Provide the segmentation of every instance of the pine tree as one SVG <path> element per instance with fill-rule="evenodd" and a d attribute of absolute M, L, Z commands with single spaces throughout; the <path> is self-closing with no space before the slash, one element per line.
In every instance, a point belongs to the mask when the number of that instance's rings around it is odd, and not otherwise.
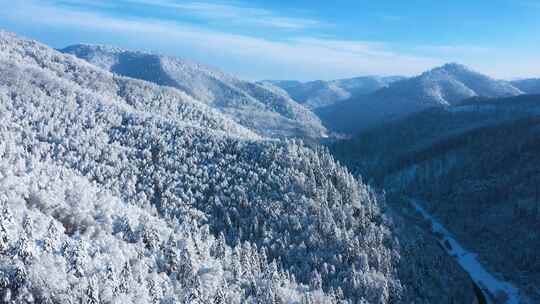
<path fill-rule="evenodd" d="M 313 290 L 318 290 L 322 289 L 322 278 L 318 271 L 316 270 L 314 270 L 311 275 L 310 284 L 310 288 Z"/>
<path fill-rule="evenodd" d="M 224 286 L 219 286 L 213 299 L 213 300 L 212 304 L 227 304 L 227 298 Z"/>
<path fill-rule="evenodd" d="M 12 284 L 12 285 L 16 291 L 24 286 L 25 286 L 28 279 L 28 275 L 26 269 L 23 265 L 16 265 L 13 275 Z"/>
<path fill-rule="evenodd" d="M 143 233 L 142 235 L 143 241 L 147 249 L 151 251 L 155 251 L 157 249 L 160 242 L 159 237 L 159 235 L 156 229 L 152 227 L 149 227 L 145 226 L 144 228 L 143 226 Z"/>
<path fill-rule="evenodd" d="M 120 291 L 119 288 L 119 283 L 117 282 L 117 278 L 114 266 L 112 263 L 108 263 L 106 269 L 106 277 L 107 283 L 110 288 L 112 291 L 113 298 L 118 296 Z"/>
<path fill-rule="evenodd" d="M 33 221 L 32 217 L 28 214 L 26 214 L 23 219 L 23 221 L 22 226 L 25 233 L 29 239 L 33 239 Z"/>
<path fill-rule="evenodd" d="M 64 242 L 62 242 L 61 251 L 63 256 L 67 259 L 69 259 L 71 254 L 70 250 L 71 248 L 68 240 L 64 240 Z"/>
<path fill-rule="evenodd" d="M 77 245 L 71 256 L 72 270 L 73 268 L 74 274 L 78 277 L 83 277 L 85 274 L 87 268 L 87 264 L 88 256 L 86 244 L 83 240 L 78 240 Z"/>
<path fill-rule="evenodd" d="M 196 275 L 193 267 L 191 255 L 190 251 L 186 247 L 182 247 L 180 250 L 179 260 L 180 262 L 178 266 L 178 278 L 183 284 L 188 286 L 192 284 L 192 281 Z"/>
<path fill-rule="evenodd" d="M 226 255 L 226 251 L 227 247 L 225 237 L 223 233 L 224 232 L 221 232 L 215 243 L 213 247 L 213 255 L 218 259 L 224 259 Z"/>
<path fill-rule="evenodd" d="M 58 241 L 58 230 L 53 220 L 51 220 L 48 227 L 45 239 L 44 238 L 43 245 L 44 251 L 48 253 L 53 253 L 56 249 L 56 248 Z"/>
<path fill-rule="evenodd" d="M 3 199 L 0 205 L 0 254 L 7 254 L 10 250 L 10 235 L 8 229 L 13 223 L 14 221 L 10 211 Z"/>
<path fill-rule="evenodd" d="M 160 302 L 160 298 L 162 298 L 162 290 L 158 283 L 153 279 L 149 279 L 148 284 L 149 287 L 148 290 L 151 300 L 153 304 L 156 304 Z"/>
<path fill-rule="evenodd" d="M 86 303 L 89 304 L 98 304 L 100 303 L 98 285 L 95 278 L 93 277 L 88 280 L 88 285 L 86 291 Z"/>
<path fill-rule="evenodd" d="M 311 294 L 308 292 L 303 295 L 301 300 L 301 304 L 313 304 L 313 302 Z"/>
<path fill-rule="evenodd" d="M 5 254 L 9 252 L 10 250 L 10 236 L 8 231 L 7 230 L 6 224 L 4 221 L 0 221 L 0 254 Z"/>
<path fill-rule="evenodd" d="M 129 218 L 125 215 L 120 218 L 118 226 L 119 232 L 121 232 L 123 235 L 124 240 L 131 243 L 136 243 L 137 241 L 137 236 L 133 230 L 129 221 Z"/>
<path fill-rule="evenodd" d="M 131 279 L 132 275 L 130 263 L 126 261 L 120 273 L 120 278 L 119 291 L 124 294 L 128 294 L 130 291 Z"/>
<path fill-rule="evenodd" d="M 26 231 L 23 231 L 17 244 L 16 250 L 16 254 L 27 266 L 32 261 L 35 256 L 34 248 L 33 243 L 29 238 Z"/>
<path fill-rule="evenodd" d="M 175 238 L 173 234 L 171 234 L 168 239 L 163 250 L 164 264 L 165 269 L 164 271 L 169 275 L 173 273 L 176 273 L 178 269 L 179 261 L 178 248 L 177 250 Z"/>
<path fill-rule="evenodd" d="M 5 199 L 2 199 L 2 201 L 0 204 L 0 223 L 2 222 L 8 227 L 14 224 L 14 220 L 10 210 L 5 201 Z"/>
<path fill-rule="evenodd" d="M 189 290 L 186 297 L 186 302 L 184 303 L 201 304 L 205 303 L 204 298 L 203 300 L 203 295 L 200 289 L 201 285 L 200 278 L 197 276 L 192 279 L 192 283 L 190 287 L 189 285 Z"/>

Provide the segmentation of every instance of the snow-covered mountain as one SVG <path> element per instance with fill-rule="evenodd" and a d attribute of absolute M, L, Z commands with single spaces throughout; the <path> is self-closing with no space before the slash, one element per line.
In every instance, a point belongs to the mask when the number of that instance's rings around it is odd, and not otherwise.
<path fill-rule="evenodd" d="M 388 87 L 380 89 L 372 94 L 355 98 L 323 108 L 318 109 L 317 112 L 327 127 L 333 130 L 348 133 L 353 133 L 364 128 L 388 119 L 393 119 L 431 107 L 443 107 L 455 104 L 465 99 L 477 96 L 488 97 L 504 97 L 524 94 L 521 90 L 513 86 L 510 82 L 493 79 L 459 64 L 452 63 L 433 69 L 415 77 L 391 83 Z"/>
<path fill-rule="evenodd" d="M 528 94 L 540 94 L 540 78 L 534 78 L 532 79 L 527 79 L 512 81 L 512 85 L 518 88 L 522 91 Z"/>
<path fill-rule="evenodd" d="M 215 69 L 196 63 L 171 57 L 104 46 L 86 45 L 74 45 L 60 51 L 72 54 L 102 68 L 123 76 L 144 80 L 161 85 L 174 87 L 187 93 L 196 99 L 218 109 L 244 126 L 264 136 L 281 137 L 299 137 L 318 138 L 326 136 L 326 131 L 317 116 L 282 92 L 270 89 L 266 86 L 241 80 Z"/>
<path fill-rule="evenodd" d="M 328 81 L 313 81 L 309 82 L 287 81 L 264 81 L 282 89 L 288 93 L 293 99 L 312 109 L 328 106 L 340 101 L 348 99 L 354 96 L 370 94 L 388 85 L 393 82 L 404 79 L 404 77 L 394 76 L 385 77 L 371 76 L 353 78 Z"/>
<path fill-rule="evenodd" d="M 176 89 L 113 74 L 70 55 L 63 54 L 38 43 L 0 31 L 0 198 L 0 277 L 2 302 L 17 303 L 356 303 L 390 303 L 420 291 L 400 285 L 397 268 L 409 275 L 412 264 L 400 261 L 400 243 L 396 242 L 389 221 L 380 210 L 377 193 L 356 180 L 323 149 L 310 149 L 297 142 L 262 139 L 216 110 Z"/>

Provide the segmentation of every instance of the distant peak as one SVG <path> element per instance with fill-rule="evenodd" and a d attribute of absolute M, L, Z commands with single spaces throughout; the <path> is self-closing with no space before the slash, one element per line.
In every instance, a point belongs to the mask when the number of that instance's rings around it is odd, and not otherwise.
<path fill-rule="evenodd" d="M 437 67 L 436 67 L 422 74 L 424 76 L 430 76 L 436 74 L 445 74 L 449 75 L 458 76 L 477 74 L 481 74 L 482 73 L 477 72 L 462 64 L 456 63 L 448 63 L 441 66 Z"/>
<path fill-rule="evenodd" d="M 436 71 L 437 69 L 444 70 L 450 72 L 457 72 L 455 71 L 464 72 L 473 72 L 471 69 L 466 66 L 465 65 L 453 62 L 451 63 L 447 63 L 440 67 L 435 69 Z"/>
<path fill-rule="evenodd" d="M 63 49 L 63 51 L 67 51 L 80 50 L 96 52 L 113 53 L 119 53 L 127 51 L 127 50 L 121 48 L 108 45 L 90 44 L 76 44 L 67 47 Z"/>

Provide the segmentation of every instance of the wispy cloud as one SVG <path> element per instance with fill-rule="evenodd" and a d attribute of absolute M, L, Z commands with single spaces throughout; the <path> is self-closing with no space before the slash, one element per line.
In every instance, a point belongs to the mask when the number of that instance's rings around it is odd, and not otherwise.
<path fill-rule="evenodd" d="M 109 15 L 102 12 L 83 10 L 73 7 L 59 7 L 29 0 L 23 3 L 19 2 L 0 11 L 0 18 L 10 19 L 20 23 L 28 22 L 32 27 L 55 28 L 62 31 L 79 29 L 86 32 L 90 31 L 96 34 L 118 37 L 145 37 L 139 45 L 150 45 L 176 56 L 179 51 L 198 55 L 205 54 L 215 62 L 207 62 L 237 73 L 246 78 L 295 78 L 299 79 L 322 78 L 328 79 L 366 74 L 393 74 L 397 73 L 409 75 L 417 73 L 442 62 L 428 57 L 419 57 L 397 53 L 388 49 L 384 43 L 364 41 L 352 41 L 310 37 L 290 37 L 277 41 L 263 38 L 217 31 L 187 23 L 175 22 L 144 18 L 127 18 Z M 199 56 L 192 59 L 200 60 Z"/>
<path fill-rule="evenodd" d="M 179 9 L 181 12 L 191 14 L 197 17 L 209 20 L 226 20 L 232 22 L 236 22 L 255 25 L 287 29 L 301 29 L 320 26 L 323 24 L 320 21 L 312 19 L 287 17 L 270 10 L 252 7 L 239 3 L 220 3 L 198 2 L 188 2 L 178 3 L 165 0 L 157 1 L 158 5 Z M 157 4 L 152 1 L 155 5 Z"/>
<path fill-rule="evenodd" d="M 228 24 L 245 25 L 271 28 L 287 30 L 299 30 L 320 27 L 327 24 L 319 20 L 307 18 L 292 17 L 267 9 L 251 6 L 247 3 L 235 1 L 207 2 L 209 1 L 185 1 L 163 0 L 119 0 L 115 1 L 95 0 L 76 0 L 66 1 L 62 0 L 61 4 L 68 5 L 86 5 L 93 7 L 119 5 L 136 5 L 167 10 L 181 16 L 187 16 L 208 22 L 212 22 Z"/>
<path fill-rule="evenodd" d="M 416 47 L 417 50 L 422 51 L 435 53 L 443 55 L 458 55 L 469 54 L 467 55 L 475 54 L 490 53 L 493 49 L 485 47 L 470 45 L 423 45 Z"/>

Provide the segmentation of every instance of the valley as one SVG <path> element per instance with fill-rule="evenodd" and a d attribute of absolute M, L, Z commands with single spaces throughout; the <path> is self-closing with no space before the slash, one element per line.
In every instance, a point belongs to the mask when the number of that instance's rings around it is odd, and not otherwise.
<path fill-rule="evenodd" d="M 512 282 L 533 303 L 537 301 L 538 260 L 533 248 L 538 245 L 538 235 L 530 230 L 538 221 L 537 179 L 538 103 L 540 99 L 534 95 L 521 96 L 495 99 L 473 98 L 446 109 L 429 109 L 390 123 L 364 131 L 351 140 L 338 142 L 331 146 L 334 154 L 358 174 L 368 178 L 372 184 L 384 189 L 397 201 L 402 201 L 403 196 L 413 197 L 426 203 L 422 204 L 423 210 L 440 221 L 464 247 L 477 253 L 479 261 L 499 277 L 504 275 L 504 281 Z M 402 208 L 399 203 L 393 208 Z"/>
<path fill-rule="evenodd" d="M 522 302 L 520 298 L 520 292 L 513 286 L 507 282 L 503 282 L 495 277 L 478 261 L 476 253 L 470 252 L 462 247 L 459 243 L 445 227 L 437 220 L 423 209 L 420 203 L 412 199 L 404 198 L 405 201 L 409 201 L 412 206 L 421 214 L 424 219 L 430 222 L 432 231 L 439 239 L 441 246 L 445 248 L 446 252 L 456 260 L 456 261 L 469 275 L 482 292 L 484 300 L 488 303 L 504 303 L 513 304 Z"/>

